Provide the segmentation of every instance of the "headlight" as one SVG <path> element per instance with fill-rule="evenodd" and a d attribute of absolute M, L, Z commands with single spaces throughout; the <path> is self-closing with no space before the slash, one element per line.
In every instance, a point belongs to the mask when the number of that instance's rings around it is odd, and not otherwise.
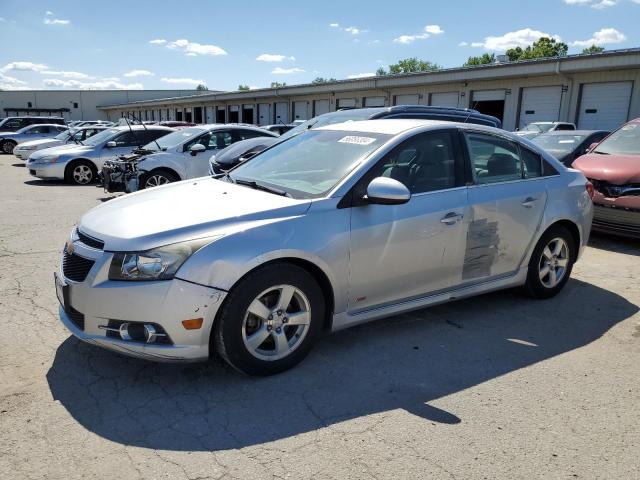
<path fill-rule="evenodd" d="M 44 156 L 37 160 L 40 163 L 56 163 L 60 157 L 60 155 L 47 155 L 49 156 Z"/>
<path fill-rule="evenodd" d="M 215 236 L 173 244 L 142 252 L 121 252 L 115 253 L 109 270 L 109 280 L 132 281 L 165 280 L 172 279 L 177 271 L 190 256 L 204 246 L 221 236 Z"/>

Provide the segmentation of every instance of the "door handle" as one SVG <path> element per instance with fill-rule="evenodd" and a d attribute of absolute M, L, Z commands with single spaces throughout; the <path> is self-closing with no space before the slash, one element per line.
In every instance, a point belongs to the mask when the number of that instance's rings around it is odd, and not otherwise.
<path fill-rule="evenodd" d="M 522 206 L 523 206 L 526 208 L 532 208 L 535 204 L 537 200 L 537 198 L 532 197 L 528 197 L 522 202 Z"/>
<path fill-rule="evenodd" d="M 455 212 L 449 212 L 439 221 L 444 224 L 449 225 L 453 225 L 455 224 L 463 218 L 463 215 Z"/>

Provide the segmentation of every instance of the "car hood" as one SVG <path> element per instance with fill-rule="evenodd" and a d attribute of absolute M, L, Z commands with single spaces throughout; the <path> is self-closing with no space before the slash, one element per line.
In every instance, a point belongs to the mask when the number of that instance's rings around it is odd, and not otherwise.
<path fill-rule="evenodd" d="M 592 153 L 581 156 L 573 162 L 572 167 L 582 171 L 587 178 L 606 181 L 610 183 L 617 184 L 640 183 L 640 155 L 605 155 Z"/>
<path fill-rule="evenodd" d="M 534 138 L 542 134 L 538 132 L 531 132 L 519 131 L 517 132 L 513 132 L 516 136 L 521 137 L 527 138 L 529 139 Z"/>
<path fill-rule="evenodd" d="M 245 230 L 253 225 L 266 223 L 304 214 L 310 205 L 310 200 L 297 200 L 205 177 L 179 182 L 122 196 L 106 202 L 91 210 L 82 217 L 79 228 L 84 233 L 104 241 L 106 251 L 141 251 L 160 246 L 183 241 Z"/>
<path fill-rule="evenodd" d="M 18 135 L 22 135 L 23 134 L 19 134 L 15 131 L 4 131 L 0 132 L 0 138 L 7 138 L 14 137 Z"/>
<path fill-rule="evenodd" d="M 19 144 L 18 148 L 19 147 L 29 146 L 44 147 L 48 145 L 53 146 L 61 145 L 63 142 L 60 140 L 49 138 L 44 139 L 40 139 L 28 141 Z"/>
<path fill-rule="evenodd" d="M 92 151 L 95 147 L 88 146 L 75 144 L 66 144 L 44 149 L 34 152 L 30 157 L 31 160 L 37 160 L 45 156 L 52 155 L 59 155 L 64 154 L 77 155 Z"/>

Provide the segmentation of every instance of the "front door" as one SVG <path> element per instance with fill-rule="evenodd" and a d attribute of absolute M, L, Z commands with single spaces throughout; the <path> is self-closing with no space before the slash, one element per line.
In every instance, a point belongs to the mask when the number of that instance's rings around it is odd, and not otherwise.
<path fill-rule="evenodd" d="M 470 211 L 468 237 L 461 283 L 473 283 L 515 273 L 529 248 L 541 221 L 547 198 L 541 157 L 534 152 L 521 148 L 515 143 L 503 137 L 470 131 L 464 134 L 473 172 L 474 184 L 468 190 Z"/>
<path fill-rule="evenodd" d="M 232 133 L 228 130 L 217 130 L 203 135 L 196 140 L 186 145 L 183 154 L 186 165 L 187 178 L 196 178 L 208 175 L 209 171 L 209 159 L 219 151 L 232 144 Z M 197 153 L 193 156 L 189 149 L 194 143 L 201 143 L 206 147 L 206 151 Z"/>
<path fill-rule="evenodd" d="M 394 206 L 363 203 L 352 208 L 350 261 L 351 265 L 349 311 L 353 313 L 448 289 L 461 274 L 463 245 L 466 237 L 467 191 L 464 181 L 463 157 L 457 142 L 457 132 L 452 130 L 420 134 L 402 143 L 376 165 L 356 188 L 355 198 L 361 198 L 369 181 L 378 176 L 394 178 L 407 186 L 413 195 L 408 203 Z"/>

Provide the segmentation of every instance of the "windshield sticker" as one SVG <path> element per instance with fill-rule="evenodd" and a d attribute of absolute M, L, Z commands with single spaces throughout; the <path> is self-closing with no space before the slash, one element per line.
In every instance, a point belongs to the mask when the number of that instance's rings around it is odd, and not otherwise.
<path fill-rule="evenodd" d="M 557 143 L 562 144 L 571 144 L 575 143 L 575 140 L 561 140 Z"/>
<path fill-rule="evenodd" d="M 343 143 L 363 145 L 368 145 L 376 141 L 376 139 L 375 138 L 356 136 L 346 136 L 337 141 L 340 143 Z"/>

